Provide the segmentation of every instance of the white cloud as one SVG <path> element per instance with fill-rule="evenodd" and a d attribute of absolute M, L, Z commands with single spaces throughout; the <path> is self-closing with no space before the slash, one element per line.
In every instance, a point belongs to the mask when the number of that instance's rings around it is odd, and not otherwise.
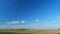
<path fill-rule="evenodd" d="M 25 23 L 27 21 L 23 20 L 22 19 L 21 23 Z"/>
<path fill-rule="evenodd" d="M 60 16 L 57 16 L 57 18 L 60 18 Z"/>
<path fill-rule="evenodd" d="M 27 24 L 23 25 L 20 25 L 20 28 L 30 29 L 34 29 L 38 28 L 39 29 L 43 27 L 45 25 L 41 24 Z"/>
<path fill-rule="evenodd" d="M 22 21 L 16 21 L 6 22 L 9 24 L 17 24 L 21 23 L 22 24 L 26 22 L 25 20 L 20 20 Z"/>
<path fill-rule="evenodd" d="M 60 22 L 60 21 L 55 21 L 52 23 L 57 24 L 59 24 Z"/>
<path fill-rule="evenodd" d="M 39 22 L 41 20 L 37 19 L 36 18 L 35 22 Z"/>
<path fill-rule="evenodd" d="M 17 24 L 21 22 L 19 21 L 13 21 L 9 22 L 6 23 L 10 24 Z"/>
<path fill-rule="evenodd" d="M 8 26 L 0 26 L 0 29 L 6 28 Z"/>

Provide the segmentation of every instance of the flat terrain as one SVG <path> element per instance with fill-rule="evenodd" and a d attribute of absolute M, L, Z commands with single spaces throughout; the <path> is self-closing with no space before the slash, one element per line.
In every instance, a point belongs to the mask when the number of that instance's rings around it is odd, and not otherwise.
<path fill-rule="evenodd" d="M 60 30 L 0 30 L 0 34 L 60 34 Z"/>

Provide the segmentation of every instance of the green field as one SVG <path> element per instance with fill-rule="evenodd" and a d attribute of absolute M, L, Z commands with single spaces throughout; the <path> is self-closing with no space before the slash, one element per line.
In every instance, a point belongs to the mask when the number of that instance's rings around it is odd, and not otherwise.
<path fill-rule="evenodd" d="M 0 34 L 60 34 L 60 30 L 0 30 Z"/>

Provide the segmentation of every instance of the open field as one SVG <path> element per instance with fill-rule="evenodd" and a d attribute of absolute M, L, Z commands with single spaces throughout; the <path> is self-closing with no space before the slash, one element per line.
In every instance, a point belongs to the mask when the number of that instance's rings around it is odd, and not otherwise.
<path fill-rule="evenodd" d="M 60 30 L 0 30 L 0 34 L 60 34 Z"/>

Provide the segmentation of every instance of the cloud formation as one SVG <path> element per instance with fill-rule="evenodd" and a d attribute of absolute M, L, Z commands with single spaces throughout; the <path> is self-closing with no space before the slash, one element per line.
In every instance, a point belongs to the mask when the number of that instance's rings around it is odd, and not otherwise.
<path fill-rule="evenodd" d="M 22 19 L 21 23 L 25 23 L 27 21 L 23 20 Z"/>
<path fill-rule="evenodd" d="M 6 23 L 10 24 L 17 24 L 21 22 L 19 21 L 13 21 L 9 22 Z"/>
<path fill-rule="evenodd" d="M 27 21 L 24 20 L 20 20 L 22 21 L 15 21 L 7 22 L 7 24 L 20 24 L 18 23 L 23 24 Z"/>
<path fill-rule="evenodd" d="M 0 29 L 6 28 L 8 26 L 0 26 Z"/>
<path fill-rule="evenodd" d="M 60 18 L 60 16 L 57 16 L 57 18 Z"/>
<path fill-rule="evenodd" d="M 39 22 L 40 20 L 39 19 L 35 19 L 35 22 Z"/>

